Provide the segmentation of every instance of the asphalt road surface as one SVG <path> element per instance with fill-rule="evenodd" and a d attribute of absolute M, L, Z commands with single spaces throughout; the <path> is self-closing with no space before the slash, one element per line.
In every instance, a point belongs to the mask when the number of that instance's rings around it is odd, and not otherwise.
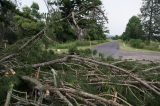
<path fill-rule="evenodd" d="M 124 51 L 119 49 L 119 45 L 117 41 L 112 41 L 112 42 L 101 45 L 96 47 L 95 49 L 100 53 L 104 54 L 104 56 L 111 56 L 115 58 L 129 59 L 140 60 L 147 60 L 160 62 L 160 52 L 149 52 L 133 51 Z"/>

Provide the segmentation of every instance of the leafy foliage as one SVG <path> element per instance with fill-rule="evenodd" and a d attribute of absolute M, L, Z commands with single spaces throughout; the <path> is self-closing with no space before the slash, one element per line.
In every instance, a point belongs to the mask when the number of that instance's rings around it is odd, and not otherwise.
<path fill-rule="evenodd" d="M 129 43 L 132 47 L 141 49 L 144 48 L 145 45 L 142 40 L 138 39 L 137 40 L 133 39 L 132 38 L 129 42 Z"/>
<path fill-rule="evenodd" d="M 141 15 L 142 19 L 143 27 L 145 31 L 146 37 L 149 39 L 147 40 L 155 39 L 153 38 L 160 34 L 160 8 L 159 10 L 160 6 L 159 0 L 143 0 L 143 4 L 141 10 L 142 15 L 141 13 Z M 157 39 L 160 40 L 159 36 Z"/>
<path fill-rule="evenodd" d="M 50 21 L 48 23 L 48 34 L 51 38 L 55 38 L 56 40 L 65 42 L 66 41 L 75 39 L 79 39 L 77 26 L 78 25 L 82 32 L 80 33 L 83 33 L 83 39 L 87 39 L 96 40 L 104 39 L 106 38 L 104 34 L 104 19 L 100 14 L 99 12 L 95 11 L 94 7 L 99 6 L 99 9 L 102 4 L 100 0 L 61 0 L 51 3 L 52 2 L 47 3 L 52 6 L 53 5 L 58 7 L 51 13 L 51 17 L 49 17 Z M 76 26 L 71 16 L 72 12 L 73 12 L 76 14 L 75 19 L 77 21 L 77 25 Z M 65 19 L 60 21 L 59 20 L 59 19 Z M 68 17 L 67 19 L 65 18 Z"/>
<path fill-rule="evenodd" d="M 143 37 L 143 33 L 144 35 L 142 28 L 141 21 L 137 16 L 133 16 L 133 18 L 132 16 L 128 23 L 125 31 L 122 35 L 122 39 L 126 40 L 133 39 L 142 39 Z"/>
<path fill-rule="evenodd" d="M 156 51 L 160 51 L 160 46 L 159 48 L 160 43 L 155 41 L 150 41 L 150 42 L 146 40 L 145 41 L 140 39 L 130 39 L 127 43 L 132 47 L 134 48 L 143 49 Z"/>

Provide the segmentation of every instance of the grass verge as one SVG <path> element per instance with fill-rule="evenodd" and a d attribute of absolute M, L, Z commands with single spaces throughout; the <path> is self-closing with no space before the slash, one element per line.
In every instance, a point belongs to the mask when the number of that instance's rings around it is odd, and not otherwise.
<path fill-rule="evenodd" d="M 126 51 L 131 51 L 144 52 L 155 52 L 159 53 L 159 51 L 154 50 L 140 49 L 134 48 L 130 46 L 130 45 L 126 43 L 121 40 L 118 40 L 119 46 L 120 44 L 120 49 Z"/>
<path fill-rule="evenodd" d="M 63 43 L 54 43 L 54 44 L 49 46 L 48 50 L 52 50 L 57 53 L 59 54 L 66 53 L 67 53 L 70 48 L 75 47 L 79 50 L 91 49 L 99 45 L 105 44 L 106 43 L 111 41 L 107 39 L 108 40 L 101 40 L 89 41 L 83 40 L 85 41 L 75 41 Z"/>

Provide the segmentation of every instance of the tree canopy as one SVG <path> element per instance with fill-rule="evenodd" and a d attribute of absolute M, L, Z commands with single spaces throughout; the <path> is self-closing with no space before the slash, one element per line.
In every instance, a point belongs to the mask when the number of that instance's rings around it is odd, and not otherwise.
<path fill-rule="evenodd" d="M 60 1 L 52 2 L 48 2 L 48 5 L 52 7 L 51 10 L 51 15 L 49 23 L 48 23 L 50 27 L 49 28 L 48 33 L 54 33 L 55 38 L 59 39 L 59 37 L 60 35 L 62 39 L 60 40 L 65 41 L 71 39 L 93 39 L 91 40 L 100 39 L 105 39 L 105 37 L 104 33 L 106 30 L 104 26 L 106 20 L 107 20 L 101 7 L 102 3 L 100 0 L 58 0 Z M 55 23 L 57 23 L 58 18 L 59 19 L 61 18 L 64 20 L 58 21 L 58 24 Z M 55 7 L 56 7 L 56 9 L 52 9 Z M 56 19 L 55 21 L 56 17 L 58 17 L 57 20 Z M 56 25 L 56 27 L 56 29 L 54 26 Z"/>
<path fill-rule="evenodd" d="M 106 38 L 104 33 L 107 31 L 106 27 L 104 26 L 107 21 L 107 16 L 106 18 L 105 13 L 101 7 L 102 3 L 100 0 L 60 0 L 52 2 L 46 2 L 49 10 L 49 16 L 48 14 L 45 21 L 44 18 L 39 12 L 39 6 L 37 3 L 33 2 L 33 4 L 29 7 L 27 6 L 22 8 L 22 12 L 17 8 L 16 8 L 15 4 L 10 1 L 1 0 L 0 5 L 2 9 L 1 10 L 1 21 L 1 25 L 1 29 L 3 33 L 1 33 L 1 40 L 8 40 L 12 43 L 19 39 L 23 39 L 25 37 L 29 37 L 37 33 L 46 26 L 44 26 L 44 23 L 46 23 L 47 31 L 47 36 L 57 41 L 65 41 L 79 39 L 88 39 L 93 40 L 104 39 Z M 7 31 L 3 30 L 7 28 L 11 31 Z M 8 32 L 12 33 L 13 34 L 8 34 Z M 3 34 L 4 37 L 2 37 Z"/>
<path fill-rule="evenodd" d="M 150 40 L 157 36 L 158 35 L 159 37 L 160 31 L 160 5 L 159 0 L 143 0 L 143 4 L 141 10 L 142 15 L 141 13 L 141 15 L 143 26 L 145 33 L 146 37 L 147 35 L 148 40 Z M 160 41 L 160 38 L 159 39 Z"/>
<path fill-rule="evenodd" d="M 134 16 L 132 17 L 131 17 L 126 27 L 126 29 L 122 36 L 122 37 L 124 40 L 135 39 L 141 39 L 144 33 L 142 29 L 141 20 L 138 18 L 140 17 Z"/>
<path fill-rule="evenodd" d="M 44 27 L 44 22 L 41 21 L 41 16 L 39 12 L 38 13 L 39 7 L 37 3 L 33 3 L 31 7 L 23 7 L 22 11 L 21 11 L 17 8 L 16 8 L 15 4 L 10 1 L 3 0 L 1 1 L 0 2 L 0 8 L 1 6 L 0 15 L 0 25 L 1 29 L 0 33 L 1 43 L 3 40 L 7 40 L 9 43 L 13 43 L 15 42 L 19 39 L 22 39 L 26 37 L 29 37 L 36 34 L 37 33 Z"/>

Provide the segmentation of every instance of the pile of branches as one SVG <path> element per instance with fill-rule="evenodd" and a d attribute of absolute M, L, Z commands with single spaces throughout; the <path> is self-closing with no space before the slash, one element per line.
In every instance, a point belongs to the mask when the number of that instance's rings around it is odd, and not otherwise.
<path fill-rule="evenodd" d="M 8 105 L 17 106 L 21 105 L 24 106 L 45 106 L 62 105 L 77 106 L 81 105 L 84 106 L 111 105 L 115 106 L 124 105 L 135 105 L 134 102 L 136 102 L 141 105 L 145 105 L 148 97 L 155 98 L 160 96 L 160 83 L 159 74 L 160 64 L 154 62 L 155 66 L 142 70 L 137 70 L 138 65 L 133 67 L 135 68 L 130 69 L 123 67 L 122 68 L 122 64 L 131 63 L 128 61 L 120 61 L 112 63 L 104 62 L 104 61 L 91 58 L 82 57 L 77 55 L 67 55 L 61 58 L 45 62 L 33 64 L 27 64 L 18 60 L 21 56 L 25 54 L 26 50 L 32 48 L 36 41 L 42 38 L 45 34 L 45 29 L 44 29 L 25 43 L 18 47 L 16 51 L 2 55 L 0 58 L 0 65 L 5 66 L 4 70 L 0 72 L 1 73 L 11 72 L 15 75 L 19 70 L 26 70 L 30 71 L 32 69 L 34 70 L 32 74 L 23 76 L 22 74 L 20 78 L 24 86 L 21 86 L 17 89 L 12 83 L 11 85 L 6 98 L 5 106 L 10 106 Z M 22 87 L 24 89 L 18 89 Z M 133 98 L 135 99 L 133 102 Z"/>
<path fill-rule="evenodd" d="M 59 59 L 58 59 L 42 63 L 34 64 L 29 65 L 29 64 L 17 67 L 13 67 L 13 69 L 24 68 L 32 68 L 37 69 L 35 72 L 28 76 L 22 76 L 21 79 L 26 86 L 26 90 L 20 91 L 14 90 L 12 86 L 7 95 L 6 104 L 10 104 L 14 106 L 22 105 L 27 106 L 25 105 L 32 106 L 30 105 L 37 106 L 47 106 L 62 105 L 62 104 L 70 106 L 95 106 L 99 105 L 105 106 L 109 105 L 114 106 L 127 105 L 131 106 L 133 105 L 124 94 L 130 91 L 134 98 L 141 102 L 145 101 L 145 95 L 159 97 L 160 95 L 160 83 L 158 79 L 157 80 L 150 78 L 147 79 L 147 76 L 159 75 L 158 71 L 160 66 L 155 67 L 137 71 L 135 73 L 134 69 L 131 70 L 127 70 L 116 65 L 125 63 L 128 61 L 113 62 L 115 63 L 110 64 L 103 62 L 90 58 L 86 58 L 75 55 L 68 55 L 64 57 Z M 119 90 L 119 86 L 124 88 L 123 93 Z M 43 71 L 43 67 L 48 68 Z M 112 89 L 108 92 L 105 90 Z M 129 88 L 129 91 L 125 90 Z M 9 105 L 4 105 L 7 106 Z"/>

